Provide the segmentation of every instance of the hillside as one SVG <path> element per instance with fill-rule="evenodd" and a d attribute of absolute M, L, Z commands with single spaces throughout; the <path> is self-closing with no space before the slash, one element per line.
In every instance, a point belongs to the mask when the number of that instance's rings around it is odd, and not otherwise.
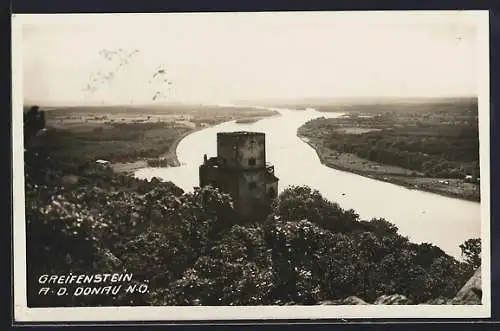
<path fill-rule="evenodd" d="M 361 220 L 354 210 L 344 210 L 338 204 L 325 200 L 319 192 L 307 187 L 289 187 L 280 194 L 267 219 L 254 224 L 240 224 L 234 215 L 230 196 L 209 187 L 189 193 L 183 192 L 172 183 L 156 180 L 146 181 L 115 173 L 110 167 L 67 157 L 60 151 L 56 154 L 46 141 L 47 137 L 42 131 L 25 151 L 28 302 L 29 307 L 56 306 L 190 305 L 264 305 L 346 303 L 347 298 L 355 296 L 368 303 L 394 302 L 380 296 L 397 294 L 406 298 L 400 303 L 448 303 L 478 268 L 478 241 L 469 241 L 463 246 L 466 262 L 459 262 L 432 244 L 415 244 L 399 234 L 395 226 L 385 219 Z M 128 273 L 133 274 L 133 283 L 147 287 L 148 291 L 105 295 L 59 296 L 55 294 L 39 295 L 41 275 L 69 275 Z M 76 291 L 74 284 L 67 286 L 69 291 Z"/>

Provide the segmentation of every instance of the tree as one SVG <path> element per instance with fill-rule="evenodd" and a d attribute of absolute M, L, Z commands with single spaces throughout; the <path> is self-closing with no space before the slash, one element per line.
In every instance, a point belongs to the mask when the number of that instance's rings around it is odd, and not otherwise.
<path fill-rule="evenodd" d="M 32 106 L 28 111 L 24 113 L 24 140 L 25 148 L 29 146 L 32 140 L 37 133 L 44 128 L 46 123 L 45 120 L 45 113 L 40 110 L 38 106 Z"/>
<path fill-rule="evenodd" d="M 289 221 L 296 221 L 307 220 L 333 232 L 346 232 L 351 231 L 353 227 L 353 223 L 357 221 L 358 215 L 352 210 L 344 210 L 336 203 L 331 202 L 325 199 L 318 190 L 314 190 L 307 186 L 291 186 L 283 191 L 279 196 L 275 203 L 275 213 Z"/>
<path fill-rule="evenodd" d="M 472 238 L 474 239 L 469 239 L 459 246 L 461 250 L 463 259 L 464 258 L 465 262 L 469 264 L 474 270 L 478 268 L 481 264 L 481 238 Z"/>
<path fill-rule="evenodd" d="M 26 214 L 26 231 L 28 238 L 26 247 L 27 255 L 27 277 L 28 299 L 29 305 L 46 306 L 67 306 L 78 305 L 77 297 L 71 296 L 58 296 L 51 293 L 45 296 L 36 295 L 42 286 L 36 280 L 42 275 L 63 275 L 95 272 L 99 273 L 104 271 L 102 263 L 103 258 L 99 244 L 93 233 L 93 227 L 100 223 L 81 206 L 67 201 L 64 197 L 57 195 L 46 199 L 39 199 L 42 195 L 33 195 L 33 191 L 27 189 Z M 39 197 L 35 201 L 34 196 Z"/>

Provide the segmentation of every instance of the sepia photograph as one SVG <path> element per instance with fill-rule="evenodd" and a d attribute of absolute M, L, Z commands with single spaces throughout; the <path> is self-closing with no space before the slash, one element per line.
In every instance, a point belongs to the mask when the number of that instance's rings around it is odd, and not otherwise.
<path fill-rule="evenodd" d="M 490 272 L 489 26 L 487 11 L 395 11 L 333 12 L 264 12 L 144 14 L 12 15 L 12 27 L 14 312 L 16 321 L 43 322 L 80 321 L 164 321 L 403 318 L 468 318 L 491 317 Z"/>

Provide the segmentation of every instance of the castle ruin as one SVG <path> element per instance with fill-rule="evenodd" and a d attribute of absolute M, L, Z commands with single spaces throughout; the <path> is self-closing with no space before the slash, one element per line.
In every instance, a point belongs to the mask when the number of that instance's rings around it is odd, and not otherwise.
<path fill-rule="evenodd" d="M 274 166 L 266 163 L 265 133 L 242 131 L 240 132 L 223 132 L 217 133 L 217 156 L 209 158 L 204 154 L 204 162 L 199 168 L 200 187 L 210 185 L 218 188 L 222 191 L 231 195 L 236 211 L 241 218 L 246 220 L 261 216 L 261 212 L 268 210 L 272 202 L 276 198 L 278 190 L 278 179 L 274 173 Z"/>

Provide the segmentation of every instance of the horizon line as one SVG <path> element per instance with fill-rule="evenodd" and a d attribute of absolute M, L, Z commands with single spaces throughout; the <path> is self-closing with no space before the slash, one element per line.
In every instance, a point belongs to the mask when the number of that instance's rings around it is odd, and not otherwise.
<path fill-rule="evenodd" d="M 249 102 L 253 104 L 261 102 L 266 103 L 272 102 L 281 103 L 297 104 L 304 103 L 311 101 L 322 101 L 335 102 L 363 100 L 429 100 L 466 99 L 478 99 L 478 95 L 462 95 L 432 96 L 355 96 L 333 97 L 313 97 L 291 98 L 281 98 L 277 97 L 263 98 L 246 98 L 231 100 L 227 102 L 205 101 L 169 101 L 154 103 L 109 103 L 103 102 L 71 102 L 67 101 L 59 102 L 47 102 L 23 101 L 23 108 L 28 106 L 51 107 L 119 107 L 145 107 L 163 106 L 174 105 L 195 105 L 218 106 L 224 107 L 229 106 L 242 106 L 241 102 Z"/>

